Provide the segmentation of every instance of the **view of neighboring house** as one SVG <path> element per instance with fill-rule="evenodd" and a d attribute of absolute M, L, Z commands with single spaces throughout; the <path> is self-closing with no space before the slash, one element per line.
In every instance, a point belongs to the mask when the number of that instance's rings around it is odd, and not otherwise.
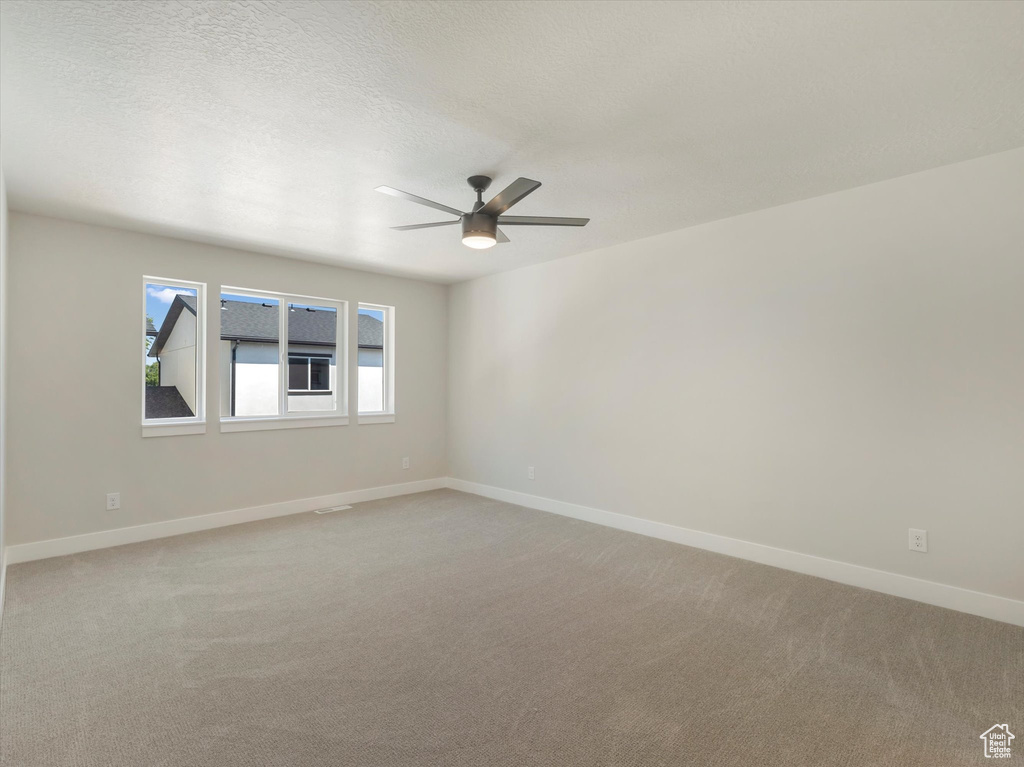
<path fill-rule="evenodd" d="M 221 299 L 219 359 L 221 376 L 220 409 L 221 415 L 240 416 L 275 415 L 278 411 L 278 304 Z M 288 412 L 332 410 L 337 396 L 336 313 L 333 309 L 289 306 L 288 336 Z M 159 330 L 150 325 L 146 332 L 154 337 L 148 356 L 159 361 L 157 385 L 146 386 L 146 418 L 192 417 L 196 410 L 196 298 L 188 295 L 176 295 Z M 384 324 L 374 316 L 358 315 L 359 411 L 370 412 L 383 409 L 383 377 Z"/>
<path fill-rule="evenodd" d="M 172 303 L 151 345 L 148 356 L 157 360 L 158 386 L 146 386 L 146 418 L 155 419 L 183 417 L 192 417 L 196 411 L 196 353 L 197 322 L 194 296 L 177 295 Z M 154 330 L 150 322 L 147 332 Z"/>

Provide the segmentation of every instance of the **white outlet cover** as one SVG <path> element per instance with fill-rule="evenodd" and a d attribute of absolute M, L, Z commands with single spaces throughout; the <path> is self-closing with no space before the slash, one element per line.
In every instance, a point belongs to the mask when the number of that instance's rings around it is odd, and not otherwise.
<path fill-rule="evenodd" d="M 527 475 L 529 480 L 535 480 L 535 467 L 530 466 L 532 467 L 528 467 Z"/>
<path fill-rule="evenodd" d="M 106 497 L 106 506 L 107 510 L 115 510 L 120 509 L 120 493 L 108 493 Z"/>
<path fill-rule="evenodd" d="M 927 552 L 928 548 L 927 541 L 927 531 L 920 529 L 909 529 L 909 539 L 908 543 L 910 551 Z"/>

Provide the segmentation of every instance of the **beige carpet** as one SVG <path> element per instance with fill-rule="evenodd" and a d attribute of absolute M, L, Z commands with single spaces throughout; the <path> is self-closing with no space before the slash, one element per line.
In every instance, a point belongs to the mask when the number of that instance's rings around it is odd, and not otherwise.
<path fill-rule="evenodd" d="M 452 491 L 435 492 L 364 504 L 329 516 L 303 515 L 11 567 L 2 635 L 0 762 L 13 767 L 250 765 L 441 766 L 817 765 L 986 765 L 979 735 L 995 723 L 1010 723 L 1024 760 L 1024 629 Z"/>

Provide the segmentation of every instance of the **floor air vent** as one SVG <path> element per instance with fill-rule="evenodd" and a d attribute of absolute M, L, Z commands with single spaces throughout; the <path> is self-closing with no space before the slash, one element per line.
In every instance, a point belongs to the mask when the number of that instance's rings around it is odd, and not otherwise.
<path fill-rule="evenodd" d="M 325 514 L 336 511 L 343 510 L 351 509 L 353 507 L 350 505 L 341 505 L 323 509 L 315 510 L 314 513 L 319 514 Z"/>

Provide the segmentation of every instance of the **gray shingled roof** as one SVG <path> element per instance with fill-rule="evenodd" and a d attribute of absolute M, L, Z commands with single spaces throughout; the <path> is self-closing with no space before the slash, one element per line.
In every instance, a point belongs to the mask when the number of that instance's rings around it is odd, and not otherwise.
<path fill-rule="evenodd" d="M 144 389 L 146 393 L 145 402 L 145 418 L 152 419 L 195 417 L 193 413 L 175 386 L 148 386 Z"/>
<path fill-rule="evenodd" d="M 257 342 L 276 342 L 278 334 L 278 306 L 222 299 L 220 315 L 221 339 Z M 309 310 L 298 308 L 289 313 L 289 342 L 299 344 L 336 346 L 335 312 Z M 196 314 L 196 300 L 194 296 L 178 295 L 174 299 L 150 352 L 149 356 L 156 357 L 162 349 L 181 311 L 187 309 Z M 383 323 L 372 316 L 359 314 L 358 319 L 358 345 L 362 348 L 383 348 Z"/>
<path fill-rule="evenodd" d="M 358 346 L 361 348 L 383 348 L 384 338 L 384 326 L 383 322 L 371 316 L 359 314 L 358 317 Z"/>

